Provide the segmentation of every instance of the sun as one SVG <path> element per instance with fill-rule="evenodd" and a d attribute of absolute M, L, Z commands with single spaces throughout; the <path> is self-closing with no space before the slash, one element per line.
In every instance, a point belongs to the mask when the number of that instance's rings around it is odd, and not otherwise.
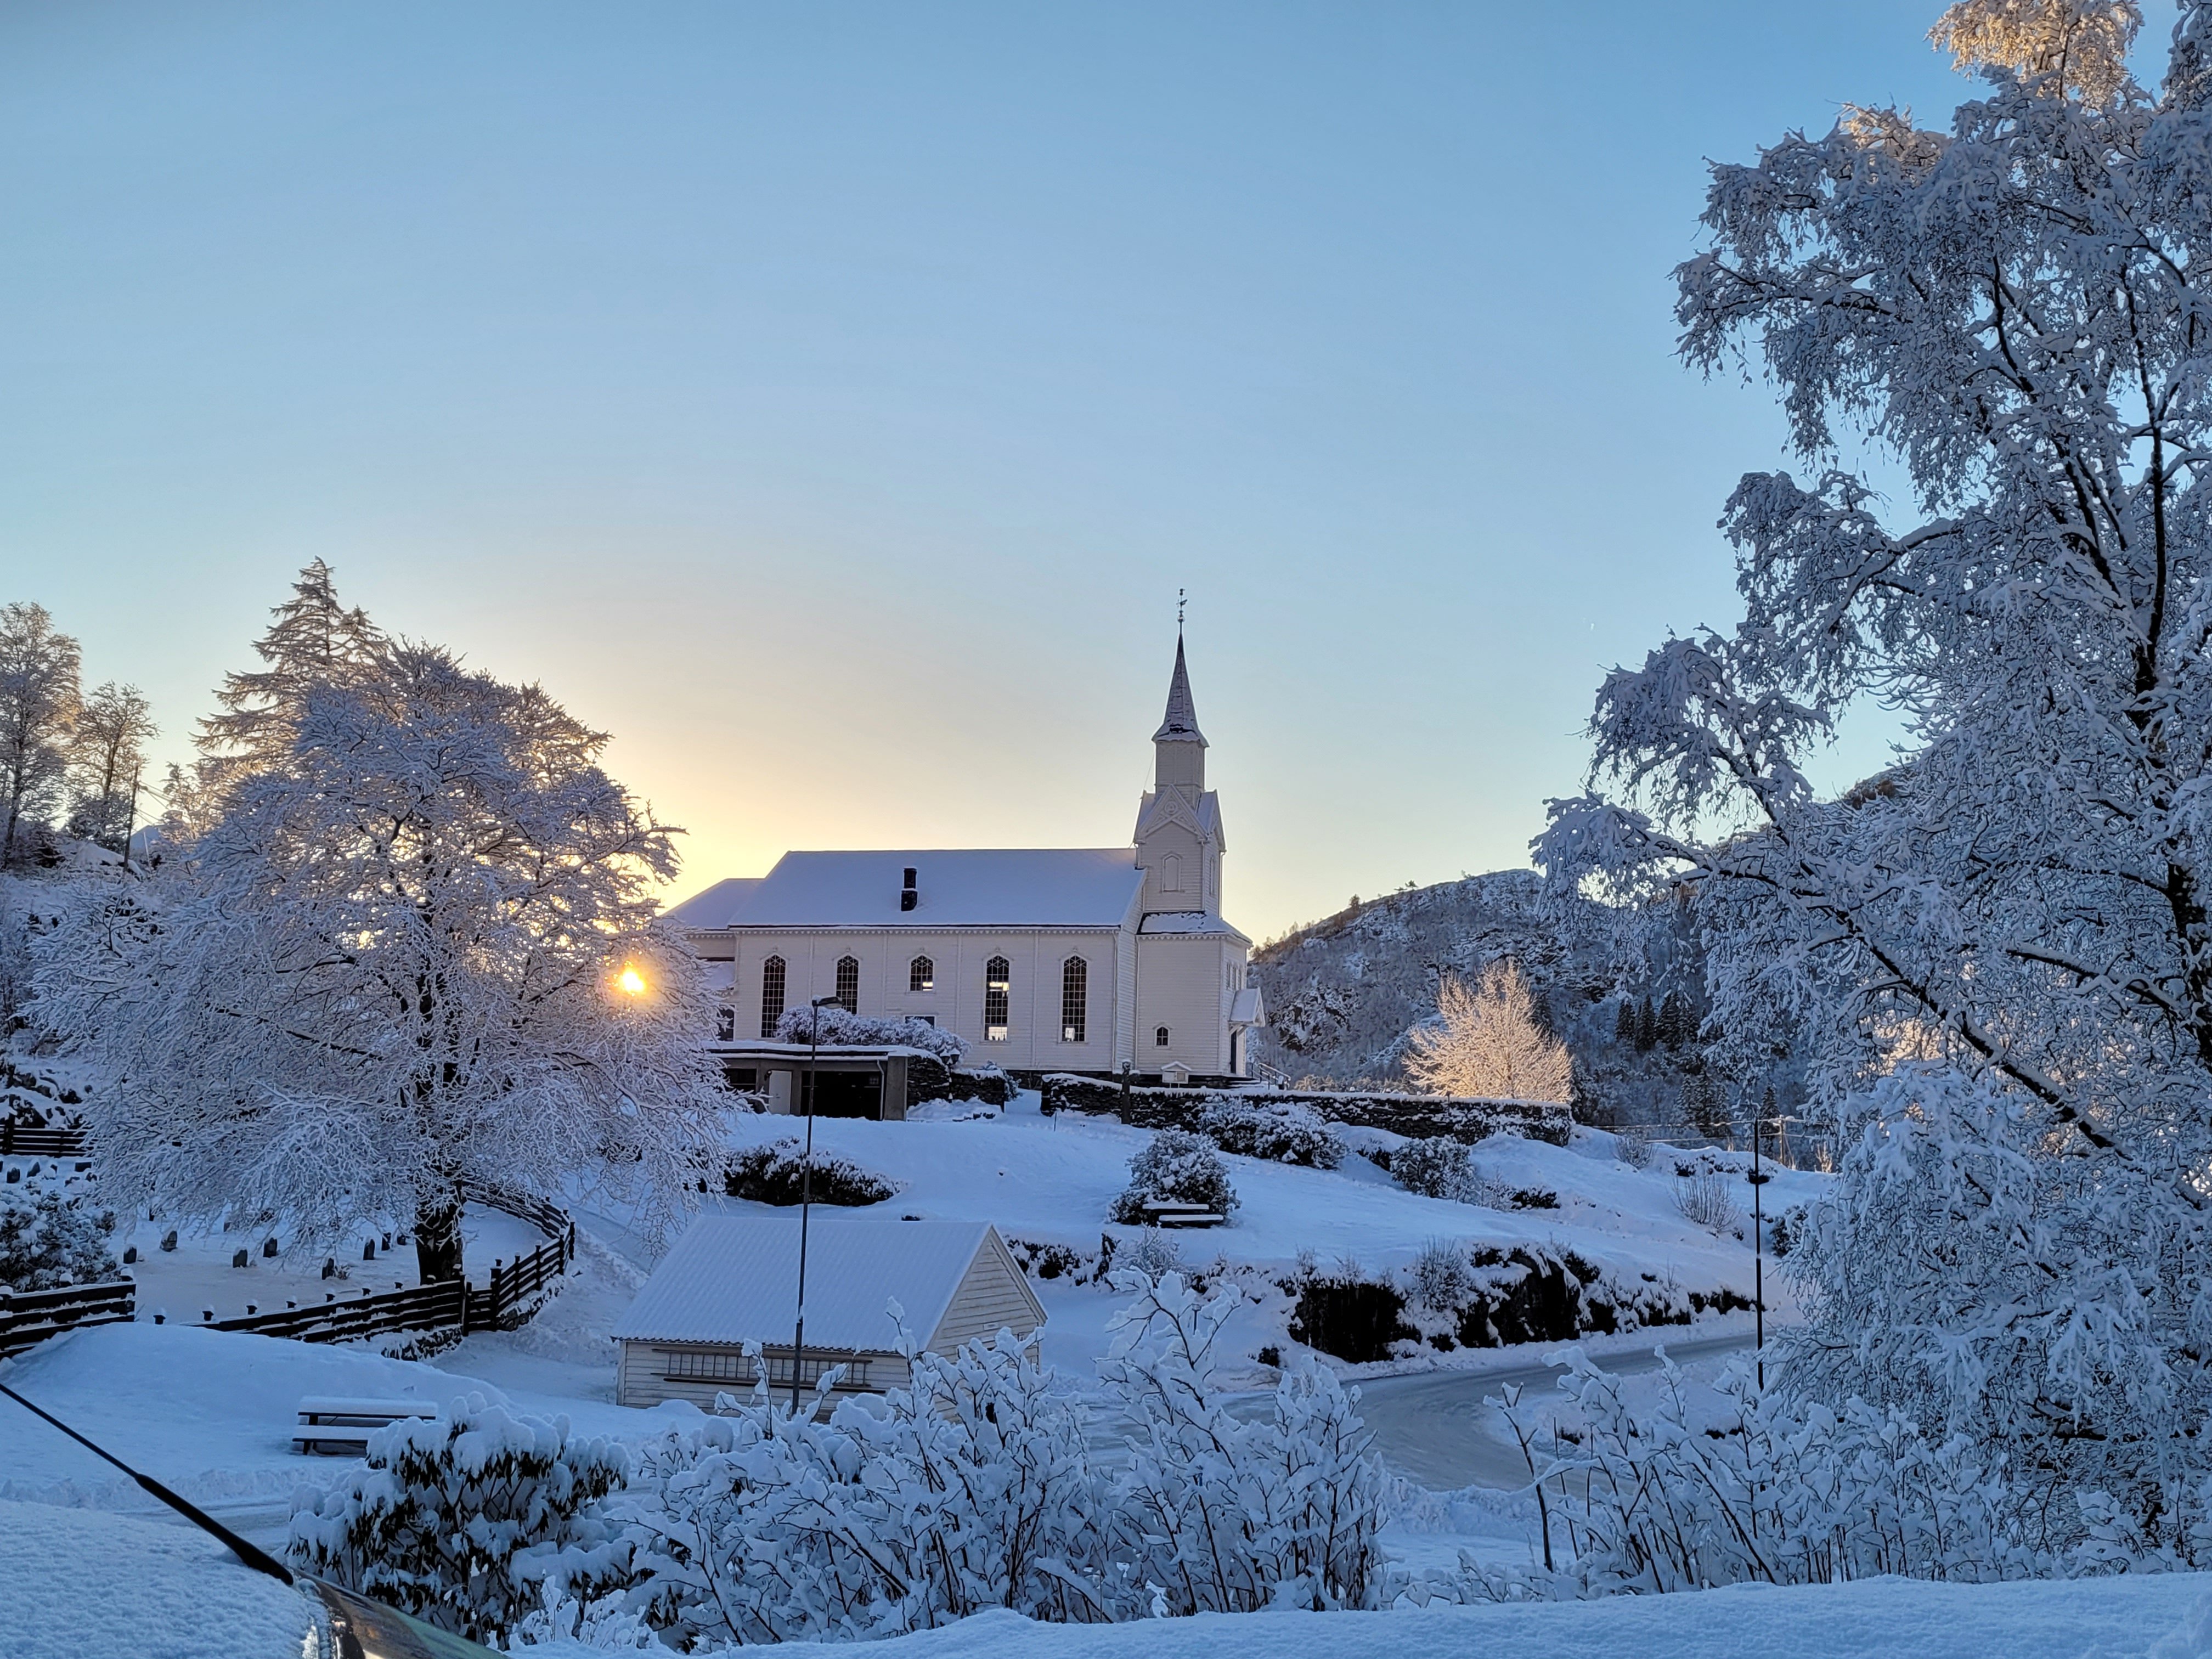
<path fill-rule="evenodd" d="M 626 994 L 632 996 L 642 995 L 647 989 L 647 981 L 635 966 L 625 966 L 617 979 L 617 988 Z"/>

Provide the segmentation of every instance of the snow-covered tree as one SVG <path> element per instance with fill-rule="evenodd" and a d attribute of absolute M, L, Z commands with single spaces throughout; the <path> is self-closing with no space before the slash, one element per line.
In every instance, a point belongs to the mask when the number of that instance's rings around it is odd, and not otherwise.
<path fill-rule="evenodd" d="M 1649 897 L 1686 881 L 1707 934 L 1714 1012 L 1732 1032 L 1782 1010 L 1810 1044 L 1815 1097 L 1863 1120 L 1832 1224 L 1792 1255 L 1813 1295 L 1784 1387 L 1909 1407 L 1936 1439 L 1957 1425 L 2003 1451 L 2037 1525 L 2075 1523 L 2057 1491 L 2105 1489 L 2140 1518 L 2171 1517 L 2207 1458 L 2200 1427 L 2212 1405 L 2207 1169 L 2212 1167 L 2212 9 L 2186 4 L 2162 92 L 2124 78 L 2135 7 L 2106 0 L 1972 0 L 1945 15 L 1942 40 L 1984 69 L 1989 89 L 1935 131 L 1893 110 L 1851 109 L 1824 136 L 1787 135 L 1750 164 L 1716 166 L 1705 218 L 1712 245 L 1678 271 L 1683 353 L 1707 371 L 1756 362 L 1778 387 L 1808 477 L 1747 475 L 1725 510 L 1747 612 L 1734 633 L 1671 639 L 1599 691 L 1592 793 L 1557 804 L 1538 854 L 1557 886 Z M 1816 796 L 1803 766 L 1848 704 L 1877 697 L 1905 712 L 1911 734 L 1893 769 L 1837 800 Z M 1895 458 L 1912 498 L 1894 511 L 1842 462 L 1846 439 Z"/>
<path fill-rule="evenodd" d="M 293 586 L 293 598 L 273 610 L 271 624 L 254 646 L 264 668 L 228 674 L 216 695 L 220 712 L 201 720 L 197 741 L 200 757 L 190 769 L 172 768 L 168 787 L 172 819 L 181 838 L 188 838 L 216 821 L 230 792 L 248 777 L 287 765 L 311 694 L 329 686 L 358 684 L 379 673 L 388 641 L 361 608 L 345 608 L 338 599 L 331 568 L 319 558 L 302 569 Z"/>
<path fill-rule="evenodd" d="M 74 723 L 74 755 L 71 769 L 72 803 L 68 828 L 70 833 L 122 852 L 134 827 L 140 778 L 145 762 L 144 745 L 158 734 L 147 698 L 135 687 L 110 681 L 84 696 Z"/>
<path fill-rule="evenodd" d="M 1409 1033 L 1406 1069 L 1419 1085 L 1435 1094 L 1455 1097 L 1566 1103 L 1571 1094 L 1571 1060 L 1565 1046 L 1545 1030 L 1536 1018 L 1534 997 L 1516 963 L 1507 957 L 1489 964 L 1472 990 L 1456 977 L 1445 976 L 1438 986 L 1437 1023 L 1418 1025 Z"/>
<path fill-rule="evenodd" d="M 76 640 L 53 629 L 51 615 L 35 604 L 20 602 L 0 605 L 0 867 L 15 861 L 27 821 L 34 822 L 59 805 L 71 755 L 71 734 L 79 702 L 79 650 Z"/>
<path fill-rule="evenodd" d="M 308 691 L 289 758 L 231 788 L 222 815 L 151 889 L 120 888 L 41 940 L 40 1024 L 91 1042 L 115 1079 L 87 1112 L 109 1195 L 189 1213 L 281 1212 L 304 1239 L 381 1215 L 411 1224 L 425 1280 L 461 1274 L 461 1182 L 480 1177 L 553 1198 L 580 1171 L 627 1187 L 652 1217 L 696 1184 L 724 1091 L 699 1040 L 713 1012 L 695 960 L 679 936 L 656 920 L 655 886 L 677 867 L 672 834 L 599 767 L 605 738 L 579 725 L 538 688 L 507 686 L 428 647 L 391 647 L 372 678 Z"/>

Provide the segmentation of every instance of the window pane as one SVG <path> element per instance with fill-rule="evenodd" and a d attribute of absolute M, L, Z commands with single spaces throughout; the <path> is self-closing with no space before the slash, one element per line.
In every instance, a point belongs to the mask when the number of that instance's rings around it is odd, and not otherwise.
<path fill-rule="evenodd" d="M 779 956 L 772 956 L 765 961 L 763 969 L 762 1009 L 760 1036 L 764 1040 L 773 1037 L 784 1009 L 786 975 L 784 960 Z"/>
<path fill-rule="evenodd" d="M 848 1012 L 858 1013 L 858 990 L 860 967 L 856 958 L 848 956 L 840 958 L 836 967 L 836 997 Z"/>
<path fill-rule="evenodd" d="M 1063 964 L 1062 1042 L 1080 1043 L 1087 1040 L 1087 963 L 1080 957 L 1071 957 Z"/>
<path fill-rule="evenodd" d="M 1008 1036 L 1010 999 L 1010 963 L 1002 957 L 993 957 L 985 963 L 986 989 L 984 1009 L 985 1037 L 987 1041 L 1006 1041 Z"/>
<path fill-rule="evenodd" d="M 909 988 L 911 992 L 927 992 L 933 990 L 933 961 L 927 956 L 918 956 L 911 962 Z"/>

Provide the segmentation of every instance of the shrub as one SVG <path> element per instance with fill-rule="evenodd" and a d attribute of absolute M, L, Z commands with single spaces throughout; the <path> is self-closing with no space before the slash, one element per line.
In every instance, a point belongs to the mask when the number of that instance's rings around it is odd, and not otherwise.
<path fill-rule="evenodd" d="M 1143 1207 L 1147 1201 L 1162 1200 L 1200 1205 L 1226 1217 L 1239 1205 L 1220 1158 L 1210 1141 L 1189 1132 L 1171 1129 L 1158 1131 L 1131 1162 L 1132 1183 L 1116 1200 L 1110 1218 L 1124 1224 L 1143 1224 L 1150 1218 Z"/>
<path fill-rule="evenodd" d="M 540 1604 L 547 1581 L 586 1601 L 632 1582 L 631 1547 L 599 1504 L 629 1474 L 628 1456 L 617 1443 L 571 1439 L 567 1421 L 514 1417 L 474 1394 L 443 1418 L 404 1420 L 370 1437 L 367 1463 L 325 1491 L 303 1487 L 295 1498 L 290 1530 L 290 1559 L 307 1571 L 474 1640 L 501 1639 Z"/>
<path fill-rule="evenodd" d="M 1228 1152 L 1297 1165 L 1333 1170 L 1340 1164 L 1347 1151 L 1340 1136 L 1310 1109 L 1292 1103 L 1265 1104 L 1216 1099 L 1200 1112 L 1195 1127 Z"/>
<path fill-rule="evenodd" d="M 1462 1245 L 1432 1237 L 1425 1242 L 1407 1274 L 1413 1300 L 1422 1306 L 1437 1311 L 1456 1311 L 1474 1291 L 1474 1279 L 1468 1252 Z"/>
<path fill-rule="evenodd" d="M 1167 1236 L 1155 1227 L 1147 1227 L 1125 1256 L 1127 1270 L 1143 1274 L 1147 1280 L 1157 1281 L 1170 1273 L 1181 1271 L 1183 1267 L 1180 1241 Z"/>
<path fill-rule="evenodd" d="M 732 1157 L 724 1169 L 724 1182 L 729 1196 L 787 1207 L 801 1203 L 803 1189 L 811 1191 L 811 1202 L 848 1206 L 866 1206 L 890 1199 L 900 1189 L 894 1182 L 847 1159 L 817 1152 L 811 1158 L 811 1188 L 806 1182 L 805 1160 L 799 1140 L 787 1137 L 771 1144 L 751 1147 Z"/>
<path fill-rule="evenodd" d="M 80 1197 L 19 1185 L 0 1187 L 0 1286 L 17 1291 L 54 1290 L 74 1285 L 112 1281 L 122 1275 L 107 1243 L 117 1224 L 113 1214 L 94 1209 Z"/>
<path fill-rule="evenodd" d="M 775 1030 L 776 1042 L 806 1044 L 816 1031 L 822 1044 L 913 1048 L 933 1055 L 948 1068 L 957 1066 L 967 1046 L 957 1034 L 921 1018 L 874 1018 L 851 1013 L 834 1004 L 817 1010 L 805 1006 L 786 1010 Z"/>
<path fill-rule="evenodd" d="M 1404 1188 L 1422 1195 L 1465 1201 L 1473 1194 L 1476 1182 L 1468 1146 L 1451 1137 L 1439 1136 L 1416 1139 L 1392 1150 L 1389 1167 L 1393 1178 Z"/>
<path fill-rule="evenodd" d="M 1681 1214 L 1693 1224 L 1718 1235 L 1726 1234 L 1738 1220 L 1741 1212 L 1731 1191 L 1728 1177 L 1715 1170 L 1702 1170 L 1687 1176 L 1677 1175 L 1675 1188 L 1675 1205 Z"/>
<path fill-rule="evenodd" d="M 1355 1364 L 1389 1358 L 1393 1342 L 1418 1334 L 1401 1318 L 1407 1299 L 1395 1286 L 1346 1274 L 1301 1279 L 1295 1286 L 1297 1299 L 1288 1327 L 1291 1337 L 1318 1351 Z"/>

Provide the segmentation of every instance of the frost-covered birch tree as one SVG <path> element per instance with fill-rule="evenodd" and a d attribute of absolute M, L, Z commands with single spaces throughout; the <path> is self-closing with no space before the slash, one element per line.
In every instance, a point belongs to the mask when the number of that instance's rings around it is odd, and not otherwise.
<path fill-rule="evenodd" d="M 430 647 L 396 646 L 342 684 L 305 687 L 288 757 L 228 787 L 221 814 L 150 888 L 122 887 L 42 940 L 39 1019 L 51 1030 L 88 1036 L 115 1080 L 88 1113 L 106 1196 L 191 1214 L 275 1212 L 308 1237 L 380 1214 L 411 1218 L 424 1279 L 459 1276 L 461 1182 L 473 1176 L 557 1198 L 571 1174 L 592 1171 L 663 1212 L 696 1175 L 690 1160 L 713 1129 L 721 1089 L 699 1042 L 714 1012 L 688 948 L 656 919 L 655 884 L 677 867 L 671 832 L 600 769 L 605 737 L 580 725 L 538 688 L 507 686 Z"/>
<path fill-rule="evenodd" d="M 79 648 L 76 640 L 53 629 L 50 614 L 35 604 L 19 602 L 0 606 L 0 866 L 15 860 L 25 828 L 58 805 L 69 766 L 71 735 L 79 696 Z"/>
<path fill-rule="evenodd" d="M 1473 989 L 1455 976 L 1444 976 L 1438 987 L 1437 1023 L 1418 1025 L 1408 1033 L 1406 1069 L 1417 1083 L 1435 1094 L 1457 1097 L 1566 1103 L 1571 1095 L 1571 1060 L 1563 1043 L 1546 1031 L 1536 1018 L 1534 996 L 1516 962 L 1506 957 L 1486 966 Z"/>
<path fill-rule="evenodd" d="M 2184 1537 L 2209 1461 L 2200 1431 L 2212 1402 L 2212 1309 L 2204 1268 L 2212 1157 L 2212 9 L 2185 4 L 2160 90 L 2139 88 L 2124 61 L 2139 14 L 2112 0 L 1971 0 L 1946 12 L 1935 37 L 1988 81 L 1941 131 L 1888 109 L 1850 109 L 1826 135 L 1787 134 L 1749 164 L 1715 167 L 1704 222 L 1711 245 L 1677 271 L 1683 356 L 1708 373 L 1740 365 L 1776 387 L 1805 472 L 1747 475 L 1725 508 L 1746 613 L 1732 632 L 1670 639 L 1600 690 L 1591 793 L 1555 805 L 1538 854 L 1553 882 L 1638 897 L 1686 879 L 1709 931 L 1714 1013 L 1732 1033 L 1784 1012 L 1814 1041 L 1814 1085 L 1863 1125 L 1838 1198 L 1795 1256 L 1814 1295 L 1786 1386 L 1909 1408 L 1929 1432 L 1964 1431 L 2003 1449 L 2036 1525 L 2064 1530 L 2077 1512 L 2051 1494 L 2107 1488 L 2156 1542 Z M 1911 737 L 1893 769 L 1838 799 L 1817 797 L 1802 767 L 1854 699 L 1902 709 Z M 1895 459 L 1911 495 L 1892 504 L 1843 463 L 1852 442 Z"/>

